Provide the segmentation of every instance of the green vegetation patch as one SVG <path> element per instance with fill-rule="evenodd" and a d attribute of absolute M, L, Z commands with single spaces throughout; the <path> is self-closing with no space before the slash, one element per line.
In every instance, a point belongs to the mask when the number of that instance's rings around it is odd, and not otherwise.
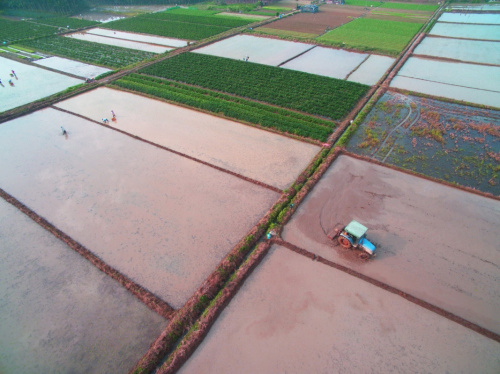
<path fill-rule="evenodd" d="M 77 29 L 95 25 L 100 24 L 100 22 L 86 20 L 74 18 L 66 17 L 52 17 L 50 18 L 44 18 L 36 21 L 38 23 L 53 26 L 72 29 Z"/>
<path fill-rule="evenodd" d="M 169 37 L 191 40 L 198 40 L 210 37 L 229 30 L 228 27 L 210 25 L 194 24 L 183 22 L 160 20 L 153 20 L 148 18 L 138 17 L 123 19 L 100 25 L 101 27 L 111 29 L 125 31 L 136 32 Z"/>
<path fill-rule="evenodd" d="M 382 8 L 411 10 L 424 11 L 434 12 L 437 8 L 438 9 L 440 5 L 438 4 L 422 4 L 404 3 L 400 3 L 386 2 L 379 6 Z"/>
<path fill-rule="evenodd" d="M 57 33 L 57 28 L 50 26 L 37 24 L 32 22 L 24 21 L 13 21 L 5 19 L 0 18 L 0 43 L 6 42 L 9 43 L 16 41 L 24 40 L 29 39 L 36 37 L 51 35 Z"/>
<path fill-rule="evenodd" d="M 58 36 L 42 38 L 23 42 L 22 46 L 27 47 L 33 50 L 61 56 L 97 65 L 113 68 L 121 68 L 155 56 L 154 53 L 106 45 L 75 39 Z"/>
<path fill-rule="evenodd" d="M 318 34 L 305 33 L 287 30 L 276 29 L 263 27 L 261 27 L 252 30 L 251 33 L 266 35 L 274 35 L 284 39 L 299 39 L 304 40 L 317 38 Z M 250 32 L 249 30 L 245 32 Z"/>
<path fill-rule="evenodd" d="M 388 92 L 383 95 L 351 138 L 346 150 L 426 175 L 473 188 L 500 196 L 500 111 L 482 109 L 413 96 L 407 96 Z"/>
<path fill-rule="evenodd" d="M 215 15 L 205 16 L 182 14 L 178 14 L 171 11 L 167 11 L 163 12 L 151 13 L 150 14 L 139 16 L 141 18 L 148 18 L 158 20 L 181 22 L 192 24 L 192 27 L 197 27 L 197 25 L 207 25 L 220 26 L 230 28 L 238 27 L 246 25 L 253 22 L 246 19 L 230 16 L 231 17 L 223 16 L 219 16 Z"/>
<path fill-rule="evenodd" d="M 420 29 L 423 23 L 414 23 L 362 18 L 358 18 L 317 38 L 321 43 L 339 46 L 343 46 L 364 51 L 374 51 L 384 53 L 390 55 L 398 55 L 406 46 Z"/>
<path fill-rule="evenodd" d="M 372 7 L 378 7 L 382 5 L 382 2 L 375 1 L 355 0 L 346 0 L 345 3 L 347 5 L 353 6 Z"/>
<path fill-rule="evenodd" d="M 253 99 L 296 110 L 337 120 L 345 117 L 370 87 L 361 84 L 270 66 L 212 56 L 193 53 L 184 53 L 145 68 L 140 71 L 150 75 L 196 85 Z"/>
<path fill-rule="evenodd" d="M 288 110 L 274 107 L 253 101 L 208 90 L 143 75 L 133 74 L 117 80 L 114 85 L 186 105 L 208 111 L 228 117 L 280 131 L 321 141 L 325 141 L 331 133 L 335 123 Z"/>

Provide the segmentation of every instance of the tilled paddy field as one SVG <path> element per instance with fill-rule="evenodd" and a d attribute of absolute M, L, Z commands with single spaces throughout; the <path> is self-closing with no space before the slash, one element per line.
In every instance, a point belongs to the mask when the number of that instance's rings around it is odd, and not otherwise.
<path fill-rule="evenodd" d="M 497 244 L 499 239 L 500 201 L 479 196 L 364 161 L 341 155 L 329 169 L 304 201 L 283 231 L 283 239 L 301 248 L 327 259 L 341 264 L 423 300 L 496 333 L 500 332 L 500 321 L 498 314 L 500 295 L 499 277 L 500 251 Z M 338 224 L 348 224 L 354 218 L 369 228 L 367 237 L 379 247 L 377 257 L 368 261 L 359 260 L 354 252 L 344 252 L 337 243 L 327 238 L 327 234 Z"/>
<path fill-rule="evenodd" d="M 283 247 L 274 246 L 260 265 L 251 275 L 229 305 L 222 313 L 203 342 L 178 373 L 329 373 L 346 372 L 350 373 L 427 372 L 466 372 L 496 373 L 498 366 L 498 343 L 379 288 L 338 270 L 295 253 Z"/>
<path fill-rule="evenodd" d="M 100 271 L 61 241 L 11 205 L 0 198 L 0 353 L 0 372 L 6 373 L 124 373 L 131 369 L 166 325 L 168 321 L 149 309 L 118 283 Z"/>
<path fill-rule="evenodd" d="M 0 168 L 0 187 L 97 255 L 105 262 L 169 303 L 173 308 L 179 308 L 213 270 L 218 263 L 264 214 L 278 197 L 278 193 L 135 139 L 78 117 L 52 109 L 46 109 L 0 125 L 0 146 L 2 157 Z M 68 137 L 61 135 L 61 124 L 68 131 Z"/>

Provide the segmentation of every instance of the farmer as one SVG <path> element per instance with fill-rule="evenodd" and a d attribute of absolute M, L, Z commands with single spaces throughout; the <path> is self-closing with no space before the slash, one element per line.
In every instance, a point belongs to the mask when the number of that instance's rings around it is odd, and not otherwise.
<path fill-rule="evenodd" d="M 14 82 L 13 84 L 12 80 L 7 81 L 9 82 L 10 86 L 14 86 Z"/>
<path fill-rule="evenodd" d="M 110 121 L 106 118 L 103 118 L 102 121 L 104 124 L 108 124 L 109 122 Z"/>
<path fill-rule="evenodd" d="M 116 119 L 116 116 L 113 110 L 111 110 L 112 115 L 113 119 Z"/>
<path fill-rule="evenodd" d="M 15 77 L 16 77 L 17 80 L 17 76 L 14 70 L 10 70 L 12 71 L 12 75 Z"/>
<path fill-rule="evenodd" d="M 61 126 L 62 134 L 63 135 L 67 135 L 67 131 Z"/>

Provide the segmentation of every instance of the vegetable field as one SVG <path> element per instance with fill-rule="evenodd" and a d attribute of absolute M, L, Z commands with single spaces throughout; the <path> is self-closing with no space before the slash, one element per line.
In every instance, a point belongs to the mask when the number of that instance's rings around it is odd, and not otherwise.
<path fill-rule="evenodd" d="M 144 18 L 148 18 L 157 20 L 161 20 L 197 24 L 219 26 L 231 28 L 242 26 L 254 22 L 254 20 L 252 20 L 234 17 L 220 16 L 215 15 L 209 16 L 194 16 L 186 14 L 182 14 L 174 13 L 174 11 L 166 11 L 164 12 L 152 13 L 145 15 L 139 17 Z"/>
<path fill-rule="evenodd" d="M 388 2 L 380 5 L 380 8 L 398 9 L 409 10 L 424 11 L 433 12 L 440 7 L 439 6 L 438 4 L 422 4 L 400 3 Z"/>
<path fill-rule="evenodd" d="M 280 68 L 217 57 L 192 53 L 185 53 L 160 62 L 145 68 L 140 71 L 146 74 L 200 86 L 245 97 L 300 111 L 337 120 L 347 115 L 369 88 L 364 85 Z"/>
<path fill-rule="evenodd" d="M 325 141 L 331 133 L 334 123 L 305 115 L 295 112 L 220 93 L 160 79 L 137 74 L 133 74 L 117 80 L 114 85 L 154 96 L 193 107 L 224 115 L 224 116 L 274 129 L 280 131 L 321 141 Z"/>
<path fill-rule="evenodd" d="M 154 53 L 100 44 L 58 36 L 43 38 L 33 40 L 25 41 L 21 44 L 35 50 L 53 54 L 97 65 L 114 68 L 120 68 L 155 56 Z"/>
<path fill-rule="evenodd" d="M 391 55 L 398 55 L 405 47 L 422 26 L 422 23 L 391 21 L 380 20 L 376 19 L 359 18 L 336 29 L 330 31 L 316 40 L 326 44 L 349 47 L 365 51 L 376 51 Z"/>
<path fill-rule="evenodd" d="M 34 37 L 38 37 L 47 35 L 51 35 L 57 33 L 57 28 L 50 26 L 42 25 L 28 22 L 24 21 L 13 21 L 5 19 L 0 18 L 0 43 L 6 42 L 8 43 L 21 40 L 29 39 Z"/>
<path fill-rule="evenodd" d="M 66 28 L 73 29 L 77 29 L 90 26 L 99 24 L 99 22 L 92 21 L 74 18 L 68 17 L 53 17 L 51 18 L 45 18 L 35 21 L 38 23 L 45 25 L 60 27 Z"/>

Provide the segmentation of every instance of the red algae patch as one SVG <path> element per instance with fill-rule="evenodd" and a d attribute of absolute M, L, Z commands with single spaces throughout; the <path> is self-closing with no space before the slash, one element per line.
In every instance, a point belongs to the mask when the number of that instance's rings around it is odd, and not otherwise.
<path fill-rule="evenodd" d="M 113 280 L 13 206 L 0 199 L 0 349 L 1 355 L 0 370 L 3 374 L 28 373 L 124 373 L 131 369 L 166 325 L 168 321 L 150 310 L 117 282 Z"/>
<path fill-rule="evenodd" d="M 46 109 L 0 125 L 0 187 L 123 274 L 161 298 L 175 308 L 180 308 L 226 254 L 256 223 L 279 197 L 278 193 L 180 156 L 83 119 L 54 109 Z M 61 124 L 67 132 L 67 137 L 61 134 Z"/>
<path fill-rule="evenodd" d="M 283 230 L 283 239 L 326 259 L 340 264 L 423 300 L 491 331 L 499 334 L 500 320 L 498 313 L 500 306 L 500 289 L 498 281 L 500 260 L 498 244 L 498 223 L 500 219 L 500 202 L 381 166 L 341 155 L 333 164 L 303 202 Z M 360 261 L 354 253 L 342 251 L 341 246 L 327 238 L 326 233 L 338 223 L 348 224 L 354 218 L 369 228 L 367 237 L 377 245 L 377 257 L 366 262 Z"/>
<path fill-rule="evenodd" d="M 278 246 L 273 246 L 264 260 L 253 272 L 221 315 L 197 350 L 180 370 L 179 374 L 204 373 L 347 373 L 429 372 L 469 372 L 496 373 L 498 366 L 498 343 L 386 291 L 347 274 Z"/>

